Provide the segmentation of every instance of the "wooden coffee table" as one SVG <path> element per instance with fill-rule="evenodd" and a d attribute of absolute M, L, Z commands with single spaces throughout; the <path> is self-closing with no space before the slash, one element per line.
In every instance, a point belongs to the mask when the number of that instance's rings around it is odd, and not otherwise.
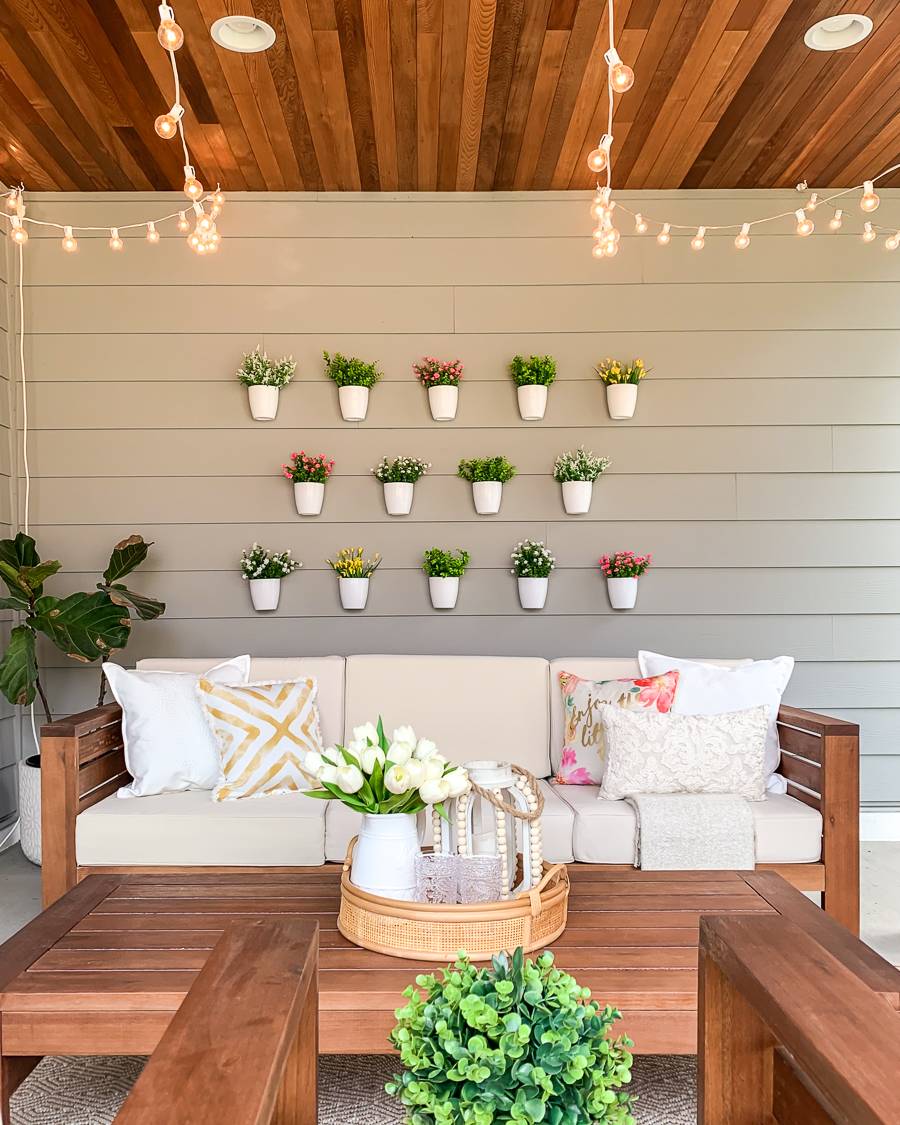
<path fill-rule="evenodd" d="M 226 925 L 233 919 L 296 915 L 317 919 L 320 925 L 319 1038 L 321 1053 L 382 1053 L 391 1050 L 387 1039 L 402 992 L 417 972 L 434 970 L 434 964 L 396 959 L 357 948 L 336 930 L 340 868 L 336 865 L 256 874 L 112 874 L 89 876 L 0 948 L 0 1106 L 42 1055 L 148 1054 L 153 1051 Z M 559 966 L 574 973 L 596 998 L 622 1009 L 622 1025 L 641 1053 L 693 1053 L 696 1049 L 698 923 L 702 914 L 782 914 L 812 933 L 823 946 L 843 952 L 851 935 L 775 873 L 699 872 L 647 872 L 579 864 L 570 867 L 571 889 L 567 930 L 553 945 Z M 874 953 L 862 946 L 848 954 L 869 983 L 900 1007 L 895 973 Z"/>

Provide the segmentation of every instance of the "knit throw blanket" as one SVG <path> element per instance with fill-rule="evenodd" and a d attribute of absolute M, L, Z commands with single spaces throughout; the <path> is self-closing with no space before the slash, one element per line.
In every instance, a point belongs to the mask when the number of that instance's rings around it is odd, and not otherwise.
<path fill-rule="evenodd" d="M 635 810 L 637 823 L 634 866 L 646 870 L 673 870 L 752 869 L 755 865 L 755 826 L 750 804 L 744 797 L 716 794 L 645 794 L 626 798 Z"/>

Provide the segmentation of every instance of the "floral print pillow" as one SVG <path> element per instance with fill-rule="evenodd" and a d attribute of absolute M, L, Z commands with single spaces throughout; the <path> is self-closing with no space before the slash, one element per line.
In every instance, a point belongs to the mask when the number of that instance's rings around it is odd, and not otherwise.
<path fill-rule="evenodd" d="M 556 783 L 578 785 L 600 785 L 605 771 L 607 750 L 601 719 L 600 705 L 611 704 L 630 710 L 644 710 L 665 713 L 672 709 L 680 672 L 673 670 L 662 674 L 645 678 L 592 681 L 564 671 L 559 674 L 565 717 L 564 739 L 559 767 L 555 777 Z"/>

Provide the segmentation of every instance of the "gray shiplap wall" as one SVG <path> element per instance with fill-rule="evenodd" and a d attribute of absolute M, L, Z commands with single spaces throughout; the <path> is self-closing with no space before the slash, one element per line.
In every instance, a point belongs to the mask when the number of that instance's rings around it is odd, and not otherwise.
<path fill-rule="evenodd" d="M 16 289 L 17 271 L 16 250 L 6 238 L 0 238 L 0 348 L 0 536 L 5 537 L 11 533 L 15 478 L 12 468 L 15 442 L 13 419 L 13 385 L 12 374 L 15 370 L 15 326 L 18 309 Z M 13 822 L 17 807 L 17 793 L 16 762 L 21 752 L 20 732 L 14 708 L 0 697 L 0 842 L 8 835 L 9 822 Z M 12 623 L 12 613 L 0 610 L 0 635 L 5 643 Z"/>
<path fill-rule="evenodd" d="M 667 249 L 625 233 L 619 258 L 598 264 L 590 256 L 588 201 L 585 195 L 552 193 L 496 196 L 248 196 L 231 199 L 219 223 L 226 241 L 217 259 L 198 260 L 168 228 L 156 248 L 131 238 L 123 255 L 110 254 L 104 236 L 83 237 L 78 255 L 63 255 L 54 238 L 33 237 L 28 248 L 28 336 L 33 467 L 32 520 L 44 554 L 63 558 L 62 590 L 92 582 L 115 539 L 136 529 L 157 542 L 140 584 L 170 603 L 165 621 L 137 627 L 128 659 L 143 655 L 395 651 L 622 655 L 646 646 L 693 656 L 796 655 L 788 701 L 857 718 L 864 734 L 863 797 L 868 802 L 900 803 L 900 255 L 862 244 L 852 208 L 842 232 L 798 241 L 786 219 L 737 254 L 730 236 L 709 235 L 700 255 L 679 238 Z M 797 205 L 795 193 L 642 193 L 623 202 L 689 224 L 739 221 Z M 233 373 L 242 353 L 258 344 L 300 360 L 275 424 L 253 423 Z M 277 616 L 254 616 L 235 566 L 241 547 L 254 540 L 294 549 L 306 568 L 287 583 Z M 175 196 L 40 196 L 31 213 L 85 224 L 135 221 L 182 204 Z M 363 425 L 342 423 L 333 387 L 322 378 L 322 348 L 378 359 L 385 372 Z M 550 470 L 556 453 L 582 443 L 613 458 L 588 517 L 566 517 Z M 507 569 L 510 546 L 525 535 L 547 539 L 559 563 L 544 614 L 522 613 Z M 561 369 L 544 423 L 521 423 L 505 365 L 516 351 L 554 353 Z M 640 355 L 653 367 L 632 422 L 611 423 L 591 363 L 608 354 Z M 332 454 L 338 463 L 320 520 L 300 520 L 278 466 L 300 447 Z M 503 452 L 521 469 L 495 519 L 475 516 L 467 486 L 452 476 L 459 457 Z M 385 555 L 364 616 L 342 614 L 325 556 L 352 542 Z M 384 454 L 422 454 L 434 463 L 408 519 L 389 519 L 369 469 Z M 463 359 L 466 371 L 456 423 L 435 425 L 409 365 L 424 352 Z M 593 565 L 600 552 L 623 547 L 655 553 L 634 613 L 613 614 Z M 433 613 L 418 565 L 424 547 L 466 546 L 474 558 L 454 614 Z M 97 675 L 51 656 L 49 680 L 58 708 L 91 704 Z M 900 226 L 900 195 L 884 192 L 879 222 Z"/>

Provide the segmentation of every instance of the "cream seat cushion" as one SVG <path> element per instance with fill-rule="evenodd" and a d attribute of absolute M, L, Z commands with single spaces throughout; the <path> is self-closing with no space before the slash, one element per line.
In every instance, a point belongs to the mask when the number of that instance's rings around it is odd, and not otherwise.
<path fill-rule="evenodd" d="M 552 785 L 575 812 L 573 847 L 575 860 L 581 862 L 631 865 L 634 859 L 636 822 L 633 808 L 624 801 L 598 800 L 598 786 Z M 790 863 L 817 862 L 821 855 L 822 818 L 819 812 L 790 796 L 768 793 L 765 800 L 750 802 L 756 829 L 757 863 Z"/>
<path fill-rule="evenodd" d="M 82 812 L 76 819 L 76 856 L 78 865 L 270 866 L 317 865 L 324 863 L 324 802 L 296 794 L 272 796 L 257 800 L 213 802 L 210 792 L 198 790 L 149 796 L 125 802 L 111 796 Z"/>

